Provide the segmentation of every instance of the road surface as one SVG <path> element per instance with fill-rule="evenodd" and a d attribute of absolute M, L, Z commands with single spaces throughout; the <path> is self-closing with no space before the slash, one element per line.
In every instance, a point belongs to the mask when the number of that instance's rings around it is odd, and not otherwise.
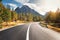
<path fill-rule="evenodd" d="M 19 25 L 15 27 L 5 30 L 0 32 L 0 40 L 60 40 L 60 33 L 58 33 L 49 29 L 42 27 L 36 22 L 32 23 L 30 23 L 22 25 Z"/>
<path fill-rule="evenodd" d="M 20 25 L 10 29 L 5 30 L 1 32 L 0 33 L 0 40 L 25 40 L 26 38 L 26 34 L 29 24 L 24 24 L 26 25 Z"/>
<path fill-rule="evenodd" d="M 46 28 L 42 27 L 37 23 L 35 23 L 31 24 L 31 25 L 29 33 L 29 40 L 60 40 L 60 34 L 56 32 Z"/>

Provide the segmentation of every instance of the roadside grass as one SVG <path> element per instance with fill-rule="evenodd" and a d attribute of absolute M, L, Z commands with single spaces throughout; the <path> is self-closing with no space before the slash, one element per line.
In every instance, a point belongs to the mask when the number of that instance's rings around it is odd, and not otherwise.
<path fill-rule="evenodd" d="M 12 26 L 14 26 L 18 24 L 25 23 L 24 21 L 19 21 L 19 20 L 15 22 L 6 22 L 8 23 L 4 22 L 0 25 L 0 29 L 8 28 Z"/>
<path fill-rule="evenodd" d="M 60 32 L 60 28 L 58 28 L 58 26 L 53 25 L 56 23 L 50 23 L 48 24 L 44 22 L 40 22 L 40 24 L 43 28 L 44 27 L 51 29 L 55 31 Z"/>
<path fill-rule="evenodd" d="M 50 25 L 47 25 L 49 29 L 51 29 L 55 31 L 60 32 L 60 28 L 55 27 Z"/>

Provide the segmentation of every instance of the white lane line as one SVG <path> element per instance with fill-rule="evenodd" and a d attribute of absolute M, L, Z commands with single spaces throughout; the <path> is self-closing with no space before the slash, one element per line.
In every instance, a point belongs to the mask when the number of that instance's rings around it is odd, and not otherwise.
<path fill-rule="evenodd" d="M 26 39 L 27 40 L 29 40 L 29 31 L 31 24 L 30 24 L 27 30 Z"/>

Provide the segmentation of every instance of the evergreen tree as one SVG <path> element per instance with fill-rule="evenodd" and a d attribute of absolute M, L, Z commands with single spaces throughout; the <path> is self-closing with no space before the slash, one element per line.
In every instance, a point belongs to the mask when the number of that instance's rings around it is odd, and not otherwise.
<path fill-rule="evenodd" d="M 11 14 L 12 21 L 16 21 L 18 18 L 18 14 L 14 11 L 12 11 Z"/>
<path fill-rule="evenodd" d="M 3 20 L 6 22 L 11 21 L 11 14 L 8 10 L 4 10 L 3 14 L 1 15 Z"/>
<path fill-rule="evenodd" d="M 0 0 L 1 3 L 2 0 Z"/>
<path fill-rule="evenodd" d="M 0 28 L 2 28 L 2 21 L 3 23 L 2 17 L 0 17 Z"/>

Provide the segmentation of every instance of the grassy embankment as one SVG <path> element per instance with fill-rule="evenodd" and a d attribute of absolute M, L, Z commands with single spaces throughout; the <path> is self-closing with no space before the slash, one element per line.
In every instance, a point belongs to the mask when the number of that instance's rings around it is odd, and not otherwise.
<path fill-rule="evenodd" d="M 8 28 L 12 26 L 14 26 L 19 24 L 26 23 L 23 21 L 18 21 L 14 22 L 6 22 L 8 23 L 5 22 L 4 21 L 0 27 L 0 29 Z"/>
<path fill-rule="evenodd" d="M 50 23 L 48 24 L 44 22 L 40 22 L 40 25 L 44 27 L 46 27 L 55 31 L 60 32 L 60 28 L 59 28 L 56 26 L 54 26 L 50 25 L 54 23 Z"/>

